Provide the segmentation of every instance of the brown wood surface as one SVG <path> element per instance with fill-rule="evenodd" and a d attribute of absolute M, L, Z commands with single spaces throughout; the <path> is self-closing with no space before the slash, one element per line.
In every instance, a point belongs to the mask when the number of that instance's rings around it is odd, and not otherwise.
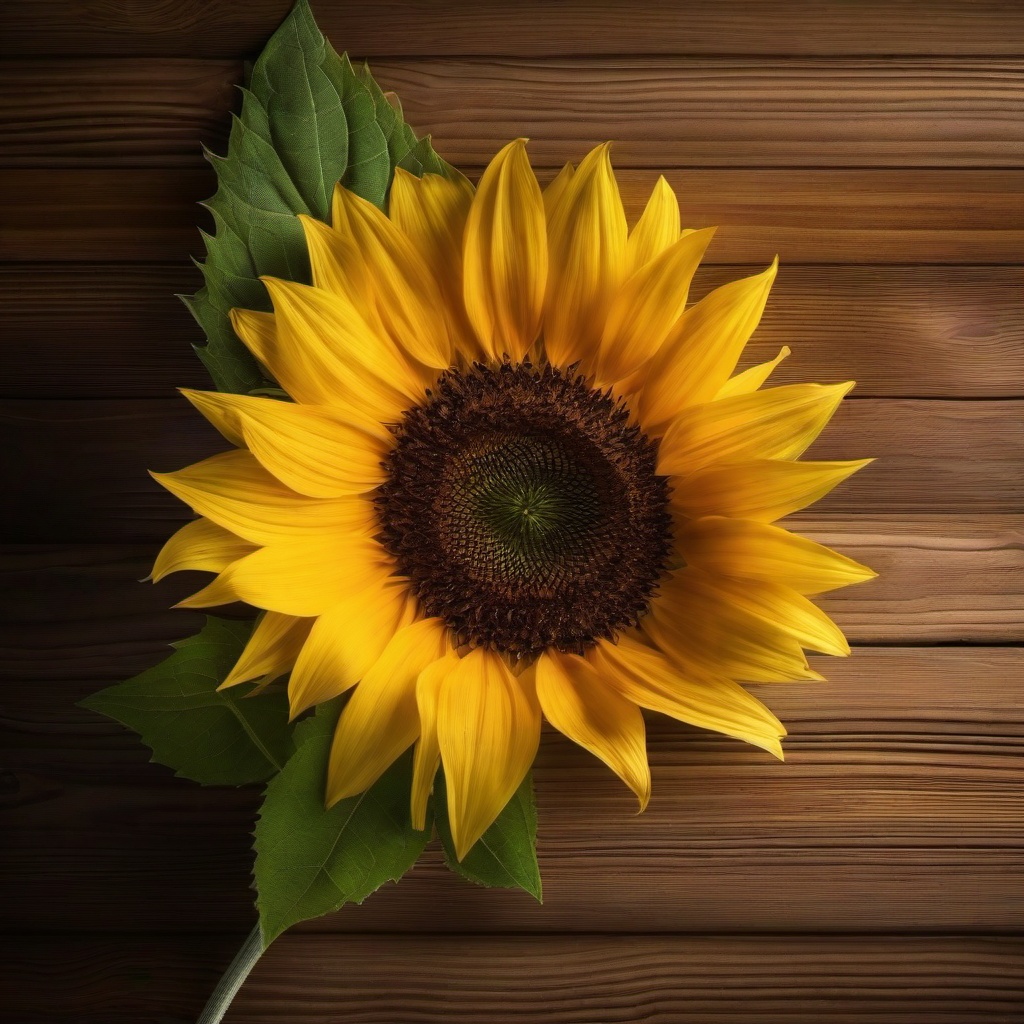
<path fill-rule="evenodd" d="M 762 321 L 744 356 L 743 366 L 770 359 L 786 344 L 793 354 L 777 368 L 772 379 L 784 383 L 846 375 L 857 381 L 857 397 L 1024 397 L 1024 266 L 864 266 L 782 265 Z M 197 340 L 194 320 L 174 294 L 195 291 L 203 282 L 197 269 L 183 262 L 170 264 L 64 263 L 0 264 L 0 338 L 6 373 L 0 377 L 0 398 L 169 397 L 177 387 L 208 388 L 209 379 L 190 347 Z M 699 270 L 691 293 L 696 300 L 721 283 L 758 271 L 759 267 L 732 265 Z M 42 346 L 53 358 L 43 361 L 37 357 Z"/>
<path fill-rule="evenodd" d="M 374 3 L 313 3 L 319 24 L 336 45 L 361 56 L 409 56 L 563 54 L 705 54 L 738 53 L 760 55 L 881 54 L 1019 55 L 1024 13 L 1013 0 L 843 0 L 726 0 L 713 4 L 692 4 L 671 0 L 644 0 L 626 5 L 613 0 L 380 0 Z M 76 55 L 210 57 L 237 57 L 257 52 L 291 7 L 290 0 L 190 0 L 121 4 L 108 0 L 34 0 L 13 6 L 6 16 L 1 53 L 17 56 Z"/>
<path fill-rule="evenodd" d="M 915 59 L 590 58 L 478 59 L 375 61 L 372 69 L 381 86 L 399 94 L 407 118 L 421 131 L 433 133 L 435 144 L 458 166 L 483 165 L 511 136 L 528 135 L 535 164 L 559 167 L 605 139 L 615 139 L 614 156 L 625 167 L 714 167 L 1014 167 L 1024 158 L 1024 113 L 1018 99 L 1024 80 L 1024 62 L 1011 60 Z M 120 166 L 141 167 L 202 166 L 198 141 L 221 147 L 225 137 L 224 110 L 233 104 L 232 85 L 241 83 L 242 63 L 173 59 L 40 59 L 0 64 L 0 119 L 0 167 Z"/>
<path fill-rule="evenodd" d="M 745 751 L 739 744 L 650 716 L 649 743 L 656 782 L 655 800 L 645 816 L 632 815 L 629 795 L 603 767 L 553 733 L 545 736 L 537 774 L 547 901 L 541 909 L 521 893 L 484 892 L 465 886 L 442 868 L 436 850 L 399 887 L 388 887 L 366 904 L 304 927 L 364 931 L 805 931 L 1013 928 L 1024 906 L 1019 880 L 1021 789 L 1015 782 L 1024 754 L 1024 707 L 1017 696 L 1024 660 L 1018 647 L 907 646 L 950 641 L 1020 641 L 1021 518 L 976 517 L 971 537 L 953 516 L 900 521 L 895 531 L 869 519 L 867 541 L 842 533 L 846 520 L 806 522 L 806 532 L 883 568 L 887 578 L 863 587 L 863 608 L 834 598 L 829 609 L 849 628 L 852 640 L 894 646 L 859 646 L 850 660 L 815 659 L 828 685 L 760 687 L 758 693 L 791 727 L 785 767 Z M 245 923 L 250 909 L 245 845 L 258 793 L 185 787 L 157 766 L 141 772 L 148 755 L 127 730 L 74 709 L 72 701 L 156 661 L 171 639 L 198 626 L 199 614 L 167 611 L 190 581 L 140 588 L 151 549 L 136 546 L 9 547 L 0 581 L 5 621 L 0 729 L 10 772 L 6 799 L 15 839 L 0 856 L 0 870 L 26 880 L 0 910 L 0 925 L 97 929 L 210 930 Z M 62 645 L 48 647 L 56 620 Z M 944 592 L 928 581 L 947 574 Z M 72 877 L 70 892 L 52 883 Z M 159 884 L 173 870 L 174 887 Z"/>
<path fill-rule="evenodd" d="M 667 169 L 665 176 L 680 197 L 684 220 L 689 227 L 717 225 L 721 228 L 709 251 L 708 263 L 769 263 L 777 253 L 786 253 L 789 263 L 1020 263 L 1024 249 L 1024 178 L 1017 170 L 857 169 L 852 170 L 706 169 Z M 0 169 L 0 193 L 20 199 L 0 209 L 0 227 L 5 241 L 0 260 L 183 262 L 203 252 L 196 225 L 209 226 L 196 204 L 214 193 L 213 171 L 178 169 Z M 617 174 L 627 214 L 638 217 L 658 177 L 656 171 L 624 168 Z M 555 172 L 541 168 L 540 177 L 546 182 Z"/>
<path fill-rule="evenodd" d="M 230 1020 L 239 1024 L 270 1024 L 294 1017 L 297 1003 L 309 1024 L 336 1024 L 341 1006 L 348 1024 L 447 1024 L 454 1020 L 489 1021 L 495 1024 L 539 1020 L 560 1024 L 619 1024 L 623 1021 L 749 1024 L 751 1002 L 757 1005 L 757 1021 L 766 1024 L 853 1024 L 872 1019 L 901 1024 L 1016 1024 L 1019 976 L 1024 967 L 1024 945 L 1019 938 L 960 936 L 897 938 L 885 937 L 771 938 L 661 936 L 433 937 L 429 943 L 403 936 L 324 941 L 314 936 L 290 934 L 279 941 L 258 965 L 233 1008 Z M 230 960 L 230 938 L 199 936 L 153 936 L 144 959 L 124 952 L 135 936 L 116 935 L 2 942 L 4 960 L 14 956 L 33 984 L 46 984 L 51 957 L 61 957 L 68 986 L 51 997 L 51 1015 L 16 994 L 11 1010 L 22 1024 L 48 1024 L 73 1018 L 76 1024 L 135 1024 L 138 1002 L 146 1000 L 182 1021 L 218 976 L 214 967 Z M 182 955 L 186 942 L 194 955 Z"/>
<path fill-rule="evenodd" d="M 190 510 L 149 478 L 146 471 L 169 472 L 229 447 L 184 398 L 177 396 L 167 399 L 9 399 L 0 401 L 0 473 L 12 475 L 25 458 L 23 437 L 30 437 L 35 470 L 20 481 L 21 502 L 6 510 L 8 541 L 44 542 L 58 536 L 67 541 L 158 540 L 191 517 Z M 1016 512 L 1024 495 L 1024 400 L 978 400 L 857 399 L 844 402 L 826 433 L 809 449 L 809 456 L 824 459 L 876 458 L 816 505 L 811 512 L 887 513 Z"/>
<path fill-rule="evenodd" d="M 647 730 L 656 793 L 644 816 L 605 767 L 554 734 L 545 734 L 536 771 L 545 905 L 519 893 L 479 890 L 450 875 L 434 845 L 402 884 L 285 935 L 257 967 L 227 1022 L 478 1022 L 717 1024 L 1020 1024 L 1024 1007 L 1024 6 L 1005 0 L 731 0 L 717 4 L 598 0 L 385 0 L 376 4 L 314 0 L 315 15 L 338 47 L 371 59 L 382 86 L 398 91 L 410 122 L 471 175 L 506 138 L 528 134 L 541 178 L 610 137 L 629 215 L 636 216 L 661 170 L 679 192 L 687 225 L 721 225 L 694 295 L 781 257 L 782 269 L 749 361 L 792 347 L 778 380 L 860 381 L 814 454 L 879 459 L 792 526 L 877 568 L 880 579 L 822 600 L 856 645 L 851 659 L 814 659 L 829 683 L 757 689 L 790 729 L 785 765 L 740 744 L 650 716 Z M 158 545 L 188 514 L 147 479 L 145 469 L 174 469 L 223 446 L 173 388 L 209 386 L 191 347 L 199 333 L 172 293 L 196 288 L 201 200 L 214 190 L 198 144 L 223 148 L 241 69 L 285 14 L 289 0 L 35 1 L 4 8 L 0 41 L 0 461 L 4 482 L 0 587 L 0 1020 L 21 1024 L 190 1022 L 253 920 L 249 848 L 258 790 L 203 789 L 172 777 L 127 730 L 74 706 L 84 695 L 152 665 L 203 616 L 169 606 L 201 583 L 198 575 L 141 585 Z"/>

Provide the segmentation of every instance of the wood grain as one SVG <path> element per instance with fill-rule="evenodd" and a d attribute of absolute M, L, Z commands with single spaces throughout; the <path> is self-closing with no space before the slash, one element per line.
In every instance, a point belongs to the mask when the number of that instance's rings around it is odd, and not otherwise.
<path fill-rule="evenodd" d="M 1019 263 L 1024 246 L 1024 175 L 1010 170 L 700 170 L 673 170 L 665 175 L 679 194 L 685 221 L 691 228 L 718 224 L 721 229 L 708 255 L 711 263 L 769 263 L 777 252 L 785 263 Z M 0 207 L 0 229 L 6 242 L 0 260 L 181 262 L 203 251 L 196 226 L 210 227 L 207 217 L 195 204 L 214 192 L 213 171 L 94 169 L 0 169 L 0 193 L 19 200 Z M 638 217 L 658 176 L 654 171 L 627 170 L 617 173 L 628 216 Z M 539 174 L 543 181 L 553 176 L 551 170 Z"/>
<path fill-rule="evenodd" d="M 483 165 L 512 137 L 530 136 L 533 162 L 550 167 L 577 160 L 594 144 L 613 138 L 617 165 L 622 168 L 719 167 L 1021 167 L 1024 163 L 1024 63 L 1010 60 L 649 58 L 624 59 L 460 59 L 374 62 L 374 73 L 382 87 L 400 95 L 407 119 L 419 133 L 432 133 L 438 150 L 457 166 Z M 240 104 L 231 86 L 241 81 L 241 63 L 175 59 L 35 59 L 0 63 L 0 167 L 202 166 L 201 142 L 224 151 L 229 112 Z"/>
<path fill-rule="evenodd" d="M 202 144 L 220 153 L 225 151 L 231 111 L 240 109 L 241 62 L 158 59 L 0 60 L 0 166 L 133 167 L 203 166 Z"/>
<path fill-rule="evenodd" d="M 543 908 L 521 893 L 485 891 L 468 885 L 444 870 L 435 847 L 398 887 L 386 887 L 364 905 L 302 927 L 319 930 L 488 932 L 695 931 L 1015 930 L 1024 907 L 1024 793 L 1015 782 L 1024 763 L 1023 665 L 1021 648 L 885 648 L 859 648 L 849 660 L 817 659 L 830 684 L 755 688 L 790 728 L 785 765 L 741 744 L 650 715 L 648 742 L 656 792 L 647 813 L 638 817 L 629 792 L 603 766 L 556 734 L 546 731 L 535 774 L 541 817 L 540 850 L 546 890 Z M 0 908 L 0 926 L 76 930 L 216 930 L 243 926 L 250 910 L 248 834 L 259 797 L 257 790 L 200 789 L 151 764 L 137 739 L 115 724 L 68 705 L 98 683 L 65 679 L 47 688 L 57 706 L 47 709 L 26 685 L 7 685 L 2 698 L 8 840 L 0 854 L 0 869 L 22 882 Z"/>
<path fill-rule="evenodd" d="M 997 0 L 858 0 L 837 4 L 822 0 L 734 0 L 706 5 L 681 5 L 673 0 L 644 0 L 626 7 L 614 0 L 564 0 L 554 5 L 541 0 L 486 0 L 470 3 L 465 0 L 360 0 L 342 5 L 316 0 L 312 5 L 318 23 L 337 47 L 361 56 L 533 55 L 540 54 L 752 54 L 759 55 L 880 54 L 1019 55 L 1024 15 L 1015 3 Z M 0 53 L 15 56 L 125 55 L 238 57 L 258 51 L 291 7 L 290 0 L 179 0 L 171 6 L 156 0 L 124 6 L 109 0 L 37 0 L 12 7 L 7 15 Z"/>
<path fill-rule="evenodd" d="M 0 403 L 0 471 L 19 483 L 19 504 L 6 508 L 6 540 L 11 542 L 86 541 L 161 541 L 190 516 L 186 508 L 149 478 L 146 471 L 171 471 L 229 447 L 183 398 L 169 399 L 6 400 Z M 832 459 L 876 458 L 875 462 L 841 485 L 814 508 L 813 514 L 847 512 L 866 513 L 1017 512 L 1024 490 L 1024 402 L 995 400 L 965 401 L 861 399 L 844 402 L 830 427 L 809 452 L 811 458 Z M 36 469 L 29 476 L 17 472 L 26 461 Z"/>
<path fill-rule="evenodd" d="M 862 936 L 808 938 L 777 936 L 768 944 L 738 936 L 432 937 L 428 942 L 399 936 L 365 937 L 350 943 L 334 937 L 290 934 L 279 939 L 261 960 L 226 1019 L 227 1024 L 266 1024 L 294 1017 L 299 1005 L 308 1024 L 335 1024 L 342 1006 L 346 1022 L 432 1024 L 456 1020 L 501 1022 L 544 1021 L 553 1024 L 621 1024 L 624 1020 L 674 1024 L 820 1024 L 822 1013 L 838 1024 L 863 1024 L 870 1020 L 901 1024 L 1009 1024 L 1020 1001 L 1024 946 L 1019 938 Z M 20 985 L 9 1008 L 22 1024 L 53 1024 L 72 1015 L 78 1024 L 167 1024 L 154 1007 L 183 1020 L 193 1020 L 238 937 L 94 936 L 0 940 L 0 978 Z"/>
<path fill-rule="evenodd" d="M 473 175 L 505 138 L 528 133 L 541 177 L 611 136 L 626 206 L 635 218 L 661 169 L 679 192 L 688 225 L 722 225 L 694 294 L 781 256 L 783 270 L 749 358 L 794 348 L 777 379 L 861 380 L 817 454 L 880 460 L 793 526 L 880 569 L 880 579 L 823 600 L 857 646 L 851 659 L 815 659 L 829 684 L 759 688 L 790 729 L 785 765 L 752 748 L 652 716 L 647 731 L 656 792 L 645 815 L 601 763 L 548 731 L 536 769 L 546 901 L 469 886 L 446 871 L 435 843 L 405 882 L 279 939 L 249 981 L 227 1021 L 484 1022 L 715 1024 L 1017 1024 L 1024 1014 L 1024 436 L 1024 130 L 1024 6 L 1004 0 L 733 0 L 701 5 L 662 0 L 313 1 L 316 17 L 338 48 L 370 57 L 383 86 L 399 90 L 409 121 Z M 146 468 L 174 468 L 223 446 L 171 389 L 207 384 L 189 346 L 199 333 L 170 292 L 194 290 L 203 200 L 215 188 L 198 143 L 223 149 L 242 59 L 256 54 L 292 0 L 35 0 L 4 10 L 0 49 L 0 466 L 7 484 L 3 538 L 18 542 L 0 550 L 0 876 L 10 881 L 0 905 L 0 1017 L 24 1024 L 181 1024 L 194 1016 L 254 917 L 249 872 L 257 789 L 203 789 L 172 777 L 127 730 L 74 706 L 83 695 L 153 664 L 203 617 L 168 606 L 200 583 L 197 573 L 143 586 L 155 547 L 187 513 L 143 476 Z"/>
<path fill-rule="evenodd" d="M 58 689 L 69 702 L 87 694 L 87 686 L 113 682 L 143 670 L 166 656 L 168 644 L 201 628 L 201 613 L 171 609 L 174 603 L 203 584 L 210 577 L 197 573 L 176 574 L 156 586 L 139 582 L 147 576 L 158 545 L 91 544 L 11 545 L 0 549 L 0 608 L 5 625 L 0 631 L 0 678 L 19 688 L 17 699 L 44 717 L 58 713 L 48 700 Z M 948 516 L 888 517 L 860 515 L 805 518 L 789 523 L 795 530 L 874 566 L 881 576 L 876 580 L 823 597 L 820 601 L 855 643 L 1010 643 L 1024 640 L 1024 554 L 1024 516 Z"/>
<path fill-rule="evenodd" d="M 794 351 L 772 376 L 780 383 L 835 379 L 838 373 L 857 380 L 857 397 L 1024 397 L 1024 267 L 782 266 L 764 316 L 744 358 L 751 364 L 772 358 L 785 343 Z M 73 264 L 0 264 L 0 339 L 6 373 L 0 378 L 0 398 L 167 397 L 178 387 L 209 388 L 210 380 L 190 347 L 202 337 L 196 324 L 174 294 L 195 291 L 202 282 L 198 271 L 184 263 L 167 265 Z M 747 265 L 702 268 L 691 291 L 694 301 L 718 285 L 756 271 Z M 44 348 L 51 358 L 38 359 Z"/>

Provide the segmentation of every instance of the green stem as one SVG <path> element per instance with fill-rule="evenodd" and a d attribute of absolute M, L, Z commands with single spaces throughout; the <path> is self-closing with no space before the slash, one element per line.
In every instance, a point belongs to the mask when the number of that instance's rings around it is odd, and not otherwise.
<path fill-rule="evenodd" d="M 196 1024 L 220 1024 L 233 999 L 264 951 L 260 927 L 258 923 L 250 933 L 218 983 L 198 1019 Z"/>

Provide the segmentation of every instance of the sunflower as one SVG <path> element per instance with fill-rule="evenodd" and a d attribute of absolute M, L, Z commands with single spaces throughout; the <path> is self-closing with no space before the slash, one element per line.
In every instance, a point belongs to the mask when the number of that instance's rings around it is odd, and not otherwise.
<path fill-rule="evenodd" d="M 845 656 L 850 650 L 839 628 L 807 596 L 873 577 L 863 565 L 773 524 L 820 498 L 866 462 L 798 461 L 853 384 L 762 386 L 783 356 L 732 375 L 764 308 L 777 268 L 721 286 L 687 308 L 687 289 L 714 230 L 681 230 L 677 199 L 663 177 L 630 231 L 605 144 L 563 169 L 542 193 L 521 139 L 499 151 L 474 189 L 467 181 L 395 171 L 388 216 L 339 185 L 333 197 L 332 225 L 302 216 L 313 285 L 265 277 L 274 312 L 232 310 L 235 331 L 292 400 L 186 390 L 186 396 L 235 448 L 177 472 L 153 476 L 200 515 L 172 537 L 156 559 L 154 579 L 180 569 L 213 570 L 216 579 L 181 605 L 197 609 L 241 600 L 264 611 L 224 687 L 286 675 L 292 716 L 350 690 L 333 741 L 326 786 L 327 805 L 367 790 L 397 757 L 414 744 L 411 814 L 419 829 L 441 764 L 458 857 L 462 858 L 492 823 L 524 778 L 537 752 L 542 719 L 605 762 L 647 806 L 651 785 L 642 708 L 747 741 L 780 757 L 784 728 L 768 708 L 739 684 L 821 679 L 808 665 L 803 649 Z"/>

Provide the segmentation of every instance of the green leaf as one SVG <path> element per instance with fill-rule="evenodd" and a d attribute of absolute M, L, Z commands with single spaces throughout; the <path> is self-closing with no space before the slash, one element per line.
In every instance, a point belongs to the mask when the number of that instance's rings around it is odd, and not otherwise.
<path fill-rule="evenodd" d="M 282 768 L 294 748 L 289 727 L 286 695 L 266 692 L 247 700 L 244 694 L 252 688 L 236 686 L 221 692 L 216 689 L 236 662 L 252 630 L 252 623 L 209 618 L 200 634 L 174 644 L 175 652 L 160 664 L 127 681 L 98 692 L 81 702 L 81 706 L 105 715 L 138 732 L 152 750 L 154 760 L 175 769 L 176 774 L 206 785 L 239 785 L 263 781 Z"/>
<path fill-rule="evenodd" d="M 436 827 L 444 849 L 446 863 L 449 868 L 472 882 L 489 887 L 521 888 L 542 903 L 542 886 L 536 854 L 537 817 L 531 777 L 528 773 L 523 782 L 496 820 L 461 861 L 457 860 L 448 817 L 446 788 L 440 775 L 434 788 Z"/>
<path fill-rule="evenodd" d="M 339 56 L 317 27 L 306 0 L 299 0 L 250 70 L 239 116 L 233 118 L 227 156 L 207 155 L 218 176 L 218 189 L 206 205 L 214 217 L 215 235 L 203 234 L 207 249 L 203 289 L 185 300 L 206 335 L 206 343 L 196 348 L 219 390 L 245 394 L 273 385 L 231 328 L 228 312 L 233 306 L 268 311 L 272 305 L 259 277 L 269 275 L 309 283 L 310 271 L 303 232 L 295 215 L 302 212 L 328 221 L 333 189 L 337 180 L 383 210 L 396 163 L 418 174 L 426 170 L 455 177 L 457 172 L 437 156 L 427 139 L 419 140 L 364 67 L 356 72 L 346 56 Z"/>
<path fill-rule="evenodd" d="M 233 393 L 248 393 L 268 383 L 255 360 L 233 330 L 224 309 L 214 303 L 207 288 L 203 288 L 193 296 L 179 296 L 207 335 L 207 344 L 193 346 L 210 374 L 218 390 Z"/>
<path fill-rule="evenodd" d="M 341 702 L 336 700 L 319 707 L 315 715 L 296 727 L 297 751 L 267 787 L 255 833 L 257 904 L 265 947 L 292 924 L 339 909 L 348 902 L 359 903 L 387 881 L 396 881 L 413 865 L 429 840 L 430 830 L 413 830 L 410 816 L 411 752 L 399 759 L 367 793 L 341 801 L 329 810 L 324 809 L 324 790 L 329 753 Z"/>
<path fill-rule="evenodd" d="M 384 129 L 377 121 L 377 109 L 370 91 L 354 72 L 346 54 L 338 58 L 331 63 L 343 86 L 343 104 L 350 125 L 348 165 L 341 179 L 345 187 L 383 209 L 393 168 L 390 162 L 386 135 Z"/>

